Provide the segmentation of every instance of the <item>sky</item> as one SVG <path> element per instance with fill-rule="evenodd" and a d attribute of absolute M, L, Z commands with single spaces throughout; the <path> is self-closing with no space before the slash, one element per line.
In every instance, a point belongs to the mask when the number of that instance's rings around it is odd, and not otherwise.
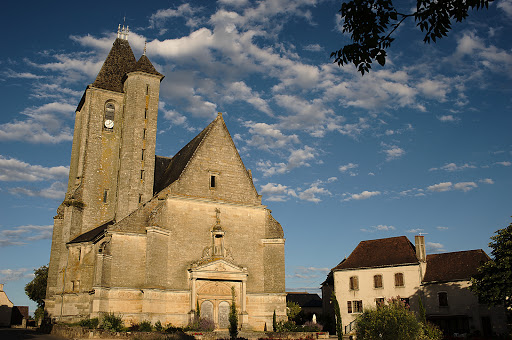
<path fill-rule="evenodd" d="M 384 67 L 376 65 L 363 78 L 352 65 L 340 68 L 330 60 L 330 53 L 350 42 L 350 36 L 341 30 L 340 0 L 249 0 L 124 2 L 88 1 L 86 7 L 78 1 L 8 1 L 0 13 L 1 42 L 0 71 L 0 280 L 13 304 L 35 306 L 24 294 L 24 285 L 32 279 L 34 269 L 49 263 L 53 217 L 66 192 L 75 110 L 87 85 L 93 82 L 115 39 L 119 23 L 129 25 L 128 40 L 138 60 L 147 40 L 147 56 L 165 77 L 161 84 L 156 155 L 171 157 L 221 112 L 247 169 L 252 169 L 255 186 L 276 219 L 282 224 L 286 239 L 286 290 L 316 292 L 329 270 L 350 254 L 360 241 L 404 235 L 413 241 L 416 234 L 425 234 L 428 253 L 483 249 L 490 255 L 488 244 L 495 231 L 511 223 L 512 161 L 512 0 L 499 0 L 491 3 L 488 10 L 472 11 L 466 21 L 454 24 L 448 36 L 428 46 L 413 22 L 406 22 L 397 30 Z M 415 3 L 405 0 L 397 3 L 403 12 L 409 12 Z"/>

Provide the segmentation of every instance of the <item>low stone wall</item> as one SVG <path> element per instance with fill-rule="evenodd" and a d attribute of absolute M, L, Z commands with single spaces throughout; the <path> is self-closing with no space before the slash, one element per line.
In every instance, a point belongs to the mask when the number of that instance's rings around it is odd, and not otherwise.
<path fill-rule="evenodd" d="M 113 332 L 101 329 L 89 329 L 78 326 L 71 326 L 55 324 L 52 329 L 51 334 L 69 339 L 121 339 L 156 340 L 169 340 L 173 339 L 180 340 L 188 340 L 192 339 L 203 340 L 229 339 L 229 332 L 206 332 L 194 331 L 183 333 L 138 332 Z M 299 339 L 324 339 L 329 338 L 329 333 L 325 332 L 257 332 L 239 331 L 239 338 L 255 340 L 260 339 L 271 339 L 275 340 L 284 339 L 288 340 Z"/>

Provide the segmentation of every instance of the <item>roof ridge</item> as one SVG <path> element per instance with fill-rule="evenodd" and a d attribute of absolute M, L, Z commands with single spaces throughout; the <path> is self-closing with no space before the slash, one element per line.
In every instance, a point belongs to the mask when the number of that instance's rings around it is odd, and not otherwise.
<path fill-rule="evenodd" d="M 126 73 L 139 71 L 142 72 L 159 76 L 160 76 L 162 80 L 164 77 L 162 74 L 157 71 L 149 59 L 144 53 L 135 64 L 132 69 Z"/>

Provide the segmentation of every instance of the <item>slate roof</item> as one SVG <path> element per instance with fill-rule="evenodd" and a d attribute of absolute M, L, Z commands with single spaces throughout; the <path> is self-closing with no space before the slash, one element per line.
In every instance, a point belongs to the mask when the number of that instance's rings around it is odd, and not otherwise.
<path fill-rule="evenodd" d="M 287 292 L 286 299 L 287 302 L 293 302 L 297 303 L 300 307 L 322 307 L 322 300 L 319 296 L 318 294 L 314 294 L 305 292 Z"/>
<path fill-rule="evenodd" d="M 160 76 L 163 80 L 164 76 L 156 70 L 150 61 L 146 56 L 147 55 L 142 55 L 135 65 L 131 72 L 137 71 L 141 71 L 146 73 L 155 75 Z"/>
<path fill-rule="evenodd" d="M 336 266 L 333 270 L 340 270 L 389 266 L 409 264 L 415 264 L 419 263 L 416 254 L 414 245 L 410 242 L 406 236 L 396 237 L 364 241 L 360 242 L 348 258 Z"/>
<path fill-rule="evenodd" d="M 162 157 L 158 160 L 159 164 L 155 165 L 154 184 L 153 190 L 155 194 L 159 192 L 177 180 L 194 154 L 200 144 L 219 118 L 218 118 L 213 121 L 185 146 L 173 157 L 169 160 Z"/>
<path fill-rule="evenodd" d="M 123 78 L 125 74 L 134 68 L 137 62 L 128 41 L 123 39 L 117 38 L 114 42 L 112 47 L 101 69 L 92 85 L 95 87 L 118 92 L 123 92 Z"/>
<path fill-rule="evenodd" d="M 435 254 L 427 255 L 427 261 L 426 272 L 422 282 L 426 283 L 441 282 L 469 280 L 471 276 L 477 273 L 477 268 L 490 259 L 488 255 L 481 249 L 473 250 Z"/>
<path fill-rule="evenodd" d="M 114 224 L 115 223 L 114 219 L 109 221 L 99 226 L 80 235 L 67 243 L 69 244 L 87 242 L 93 241 L 94 240 L 99 236 L 103 234 L 107 229 L 107 227 Z"/>

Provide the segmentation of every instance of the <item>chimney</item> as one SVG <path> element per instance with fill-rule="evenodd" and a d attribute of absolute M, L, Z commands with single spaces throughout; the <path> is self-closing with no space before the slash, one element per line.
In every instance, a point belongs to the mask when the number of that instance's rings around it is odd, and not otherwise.
<path fill-rule="evenodd" d="M 426 256 L 425 243 L 424 236 L 420 235 L 416 235 L 415 237 L 415 241 L 416 255 L 419 261 L 421 262 L 425 262 L 426 260 Z"/>

